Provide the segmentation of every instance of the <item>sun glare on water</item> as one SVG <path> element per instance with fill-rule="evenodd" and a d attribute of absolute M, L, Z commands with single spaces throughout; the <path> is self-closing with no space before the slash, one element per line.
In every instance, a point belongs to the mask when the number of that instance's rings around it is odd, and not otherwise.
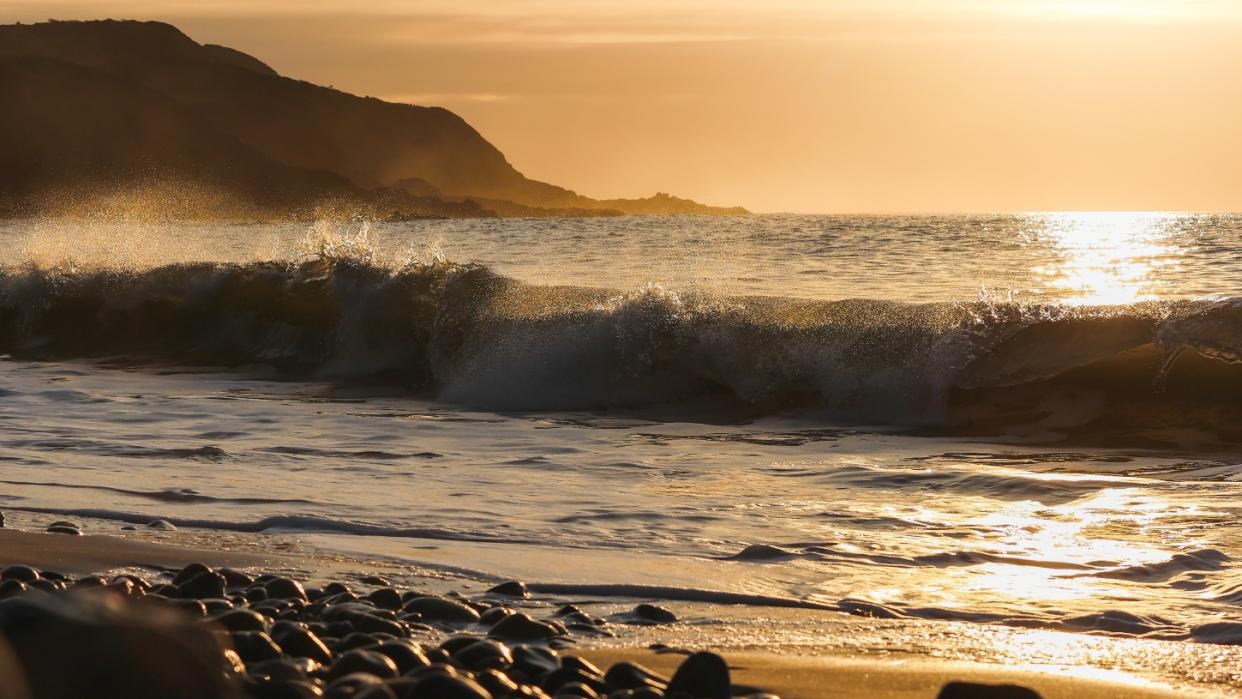
<path fill-rule="evenodd" d="M 1176 269 L 1182 251 L 1174 239 L 1173 223 L 1179 217 L 1169 214 L 1147 213 L 1062 213 L 1058 214 L 1033 214 L 1027 217 L 1026 236 L 1031 243 L 1048 247 L 1049 260 L 1032 271 L 1045 280 L 1045 284 L 1067 303 L 1086 305 L 1124 304 L 1159 298 L 1169 272 Z"/>

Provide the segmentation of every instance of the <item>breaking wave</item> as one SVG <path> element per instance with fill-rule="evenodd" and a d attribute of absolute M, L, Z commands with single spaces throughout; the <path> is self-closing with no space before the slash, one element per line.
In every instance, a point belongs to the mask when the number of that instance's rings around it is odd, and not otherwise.
<path fill-rule="evenodd" d="M 675 293 L 654 285 L 631 293 L 589 288 L 533 286 L 496 274 L 487 267 L 436 260 L 393 267 L 346 255 L 323 255 L 301 262 L 171 264 L 142 270 L 12 268 L 0 273 L 0 352 L 31 359 L 100 358 L 203 366 L 262 367 L 284 376 L 382 384 L 435 395 L 447 401 L 494 410 L 582 410 L 668 406 L 745 416 L 788 411 L 816 411 L 854 423 L 903 425 L 1030 438 L 1104 434 L 1144 443 L 1242 439 L 1238 394 L 1242 379 L 1242 299 L 1153 302 L 1125 306 L 1089 307 L 988 302 L 915 304 L 863 299 L 829 301 Z"/>

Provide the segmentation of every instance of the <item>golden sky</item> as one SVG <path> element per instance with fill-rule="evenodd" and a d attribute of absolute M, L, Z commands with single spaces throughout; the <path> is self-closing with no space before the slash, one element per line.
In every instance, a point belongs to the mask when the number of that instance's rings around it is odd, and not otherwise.
<path fill-rule="evenodd" d="M 387 99 L 445 106 L 464 116 L 528 175 L 598 197 L 639 196 L 664 190 L 711 203 L 744 205 L 758 211 L 887 212 L 1156 209 L 1161 210 L 1240 210 L 1242 202 L 1242 0 L 298 0 L 264 3 L 235 0 L 120 0 L 110 1 L 0 0 L 0 22 L 109 17 L 172 21 L 200 42 L 226 44 L 258 57 L 287 75 Z"/>

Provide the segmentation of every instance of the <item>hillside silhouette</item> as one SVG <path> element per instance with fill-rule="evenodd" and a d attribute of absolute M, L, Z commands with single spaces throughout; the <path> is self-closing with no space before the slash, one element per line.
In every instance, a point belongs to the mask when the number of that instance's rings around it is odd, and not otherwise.
<path fill-rule="evenodd" d="M 332 203 L 369 209 L 394 217 L 426 215 L 602 215 L 622 213 L 746 213 L 740 209 L 715 208 L 662 194 L 647 199 L 599 201 L 522 175 L 465 120 L 444 108 L 388 103 L 285 77 L 257 59 L 228 47 L 199 44 L 164 22 L 104 21 L 0 25 L 0 150 L 6 153 L 5 167 L 0 170 L 0 208 L 19 211 L 137 188 L 185 187 L 212 195 L 194 198 L 203 202 L 229 201 L 247 216 L 261 212 L 304 213 Z"/>

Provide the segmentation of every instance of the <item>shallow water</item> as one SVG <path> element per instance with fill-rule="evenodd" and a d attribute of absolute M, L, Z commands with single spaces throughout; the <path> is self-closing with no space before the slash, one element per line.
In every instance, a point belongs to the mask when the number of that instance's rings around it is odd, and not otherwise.
<path fill-rule="evenodd" d="M 183 526 L 240 532 L 299 531 L 318 545 L 523 575 L 533 581 L 645 585 L 790 599 L 864 614 L 958 620 L 1226 642 L 1242 641 L 1238 625 L 1242 456 L 1236 448 L 1241 314 L 1232 297 L 1242 274 L 1240 219 L 1230 216 L 1097 216 L 967 218 L 641 218 L 550 221 L 448 221 L 379 226 L 159 226 L 37 221 L 6 224 L 1 337 L 11 355 L 0 375 L 0 508 L 140 524 L 160 516 Z M 163 266 L 206 260 L 235 266 Z M 487 269 L 436 262 L 438 254 Z"/>

